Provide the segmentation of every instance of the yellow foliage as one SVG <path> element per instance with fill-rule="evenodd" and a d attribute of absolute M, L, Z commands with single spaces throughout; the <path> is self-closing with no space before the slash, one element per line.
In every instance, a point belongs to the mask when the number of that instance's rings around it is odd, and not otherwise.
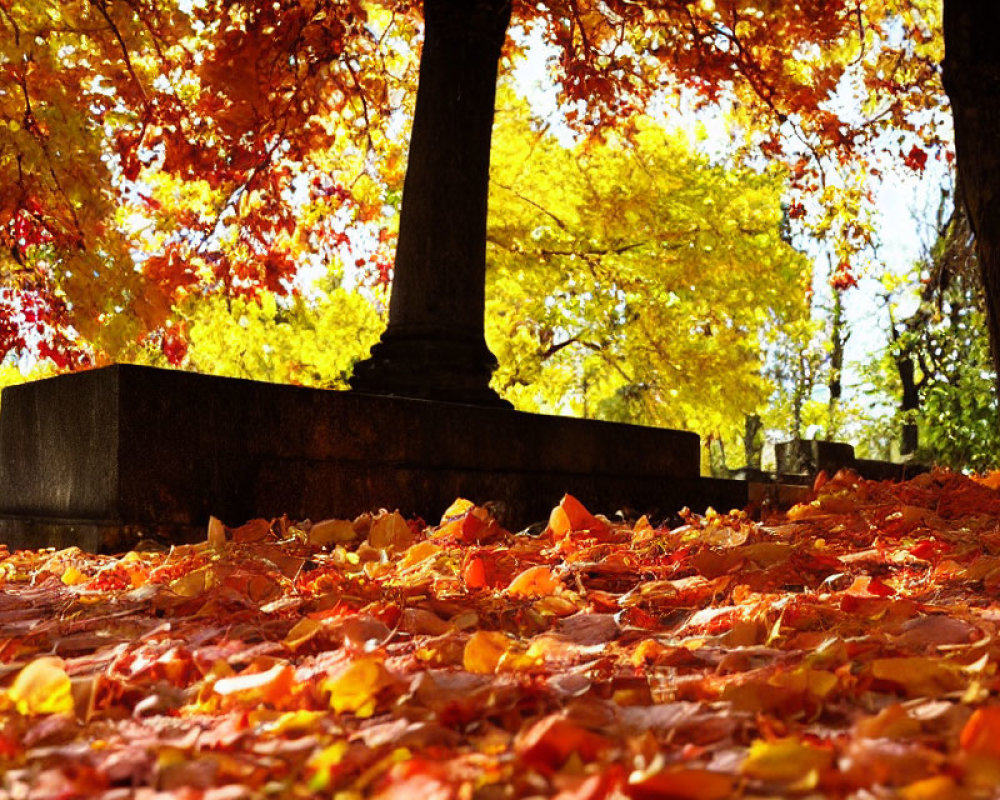
<path fill-rule="evenodd" d="M 808 318 L 809 262 L 781 236 L 783 175 L 723 169 L 699 155 L 683 133 L 670 131 L 649 119 L 637 119 L 631 134 L 568 146 L 532 128 L 523 101 L 501 90 L 494 136 L 490 204 L 487 340 L 501 362 L 492 384 L 519 408 L 697 430 L 707 433 L 736 431 L 746 415 L 762 408 L 773 387 L 761 374 L 762 340 L 768 328 Z"/>

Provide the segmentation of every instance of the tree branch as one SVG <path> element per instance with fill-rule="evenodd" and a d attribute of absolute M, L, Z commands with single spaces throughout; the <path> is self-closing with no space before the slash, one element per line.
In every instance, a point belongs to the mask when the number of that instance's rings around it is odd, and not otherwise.
<path fill-rule="evenodd" d="M 533 207 L 553 220 L 563 231 L 569 231 L 568 225 L 556 215 L 538 203 L 520 193 L 520 192 L 510 186 L 491 179 L 492 184 L 511 193 L 520 200 Z"/>
<path fill-rule="evenodd" d="M 112 19 L 108 13 L 106 0 L 89 0 L 90 4 L 100 13 L 107 23 L 113 35 L 119 44 L 127 71 L 137 86 L 145 104 L 149 104 L 149 97 L 142 82 L 139 78 L 135 70 L 126 44 L 118 26 Z"/>

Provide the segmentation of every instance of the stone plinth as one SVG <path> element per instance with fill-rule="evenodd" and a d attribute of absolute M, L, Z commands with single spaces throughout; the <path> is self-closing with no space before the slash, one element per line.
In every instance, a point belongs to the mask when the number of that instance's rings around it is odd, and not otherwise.
<path fill-rule="evenodd" d="M 286 515 L 294 519 L 348 517 L 384 506 L 434 521 L 458 495 L 480 503 L 495 501 L 506 525 L 515 528 L 544 518 L 565 491 L 576 495 L 596 512 L 649 512 L 664 518 L 686 505 L 697 511 L 709 505 L 726 510 L 747 504 L 746 483 L 699 479 L 699 438 L 693 433 L 522 413 L 509 410 L 301 388 L 120 365 L 4 389 L 0 417 L 0 540 L 14 547 L 77 544 L 88 549 L 121 550 L 143 537 L 179 541 L 202 537 L 210 514 L 236 525 L 250 518 Z"/>

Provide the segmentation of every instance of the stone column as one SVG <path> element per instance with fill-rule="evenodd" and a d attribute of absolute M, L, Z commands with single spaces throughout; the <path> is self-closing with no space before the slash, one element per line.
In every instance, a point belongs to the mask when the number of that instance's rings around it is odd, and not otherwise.
<path fill-rule="evenodd" d="M 350 386 L 360 392 L 509 407 L 488 385 L 497 362 L 484 341 L 486 227 L 490 152 L 499 56 L 510 18 L 512 0 L 424 0 L 425 32 L 408 164 L 403 193 L 399 236 L 387 329 L 369 358 L 356 366 Z"/>

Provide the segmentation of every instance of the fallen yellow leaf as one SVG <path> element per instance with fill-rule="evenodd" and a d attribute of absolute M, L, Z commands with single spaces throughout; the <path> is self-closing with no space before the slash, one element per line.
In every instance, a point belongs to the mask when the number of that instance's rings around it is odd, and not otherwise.
<path fill-rule="evenodd" d="M 448 508 L 443 514 L 441 518 L 441 526 L 447 522 L 461 517 L 476 506 L 474 503 L 464 498 L 457 498 Z"/>
<path fill-rule="evenodd" d="M 66 585 L 78 585 L 86 582 L 90 580 L 89 576 L 83 573 L 74 566 L 69 566 L 63 573 L 60 580 Z"/>
<path fill-rule="evenodd" d="M 362 658 L 352 662 L 332 677 L 323 682 L 323 689 L 330 694 L 329 705 L 336 713 L 351 712 L 360 717 L 371 716 L 375 710 L 378 693 L 393 682 L 392 677 L 378 658 Z"/>
<path fill-rule="evenodd" d="M 965 687 L 968 681 L 962 673 L 961 668 L 935 657 L 892 657 L 872 660 L 869 668 L 872 677 L 899 686 L 911 697 L 926 696 L 936 696 Z"/>
<path fill-rule="evenodd" d="M 757 740 L 752 743 L 749 752 L 741 767 L 742 773 L 748 777 L 771 783 L 795 784 L 802 788 L 813 788 L 818 781 L 819 773 L 831 766 L 833 759 L 833 752 L 804 743 L 793 737 L 771 741 Z"/>
<path fill-rule="evenodd" d="M 288 633 L 283 640 L 283 644 L 290 649 L 294 651 L 317 635 L 323 627 L 322 623 L 307 617 L 304 617 L 297 622 Z"/>
<path fill-rule="evenodd" d="M 347 520 L 329 519 L 314 524 L 310 529 L 307 536 L 310 544 L 318 547 L 349 542 L 357 538 L 357 533 L 352 522 Z"/>
<path fill-rule="evenodd" d="M 442 548 L 430 541 L 426 540 L 410 546 L 399 560 L 399 569 L 404 570 L 414 566 L 436 555 L 441 552 Z"/>
<path fill-rule="evenodd" d="M 19 672 L 12 685 L 7 691 L 7 698 L 13 702 L 17 712 L 25 715 L 48 714 L 72 714 L 74 710 L 71 681 L 64 668 L 64 663 L 61 658 L 48 656 L 35 659 Z"/>
<path fill-rule="evenodd" d="M 957 800 L 962 796 L 956 783 L 950 776 L 935 776 L 930 778 L 917 781 L 900 789 L 898 795 L 901 800 Z"/>
<path fill-rule="evenodd" d="M 207 535 L 207 541 L 209 546 L 214 549 L 221 549 L 225 546 L 226 540 L 226 533 L 224 524 L 218 518 L 211 516 L 208 524 Z"/>

